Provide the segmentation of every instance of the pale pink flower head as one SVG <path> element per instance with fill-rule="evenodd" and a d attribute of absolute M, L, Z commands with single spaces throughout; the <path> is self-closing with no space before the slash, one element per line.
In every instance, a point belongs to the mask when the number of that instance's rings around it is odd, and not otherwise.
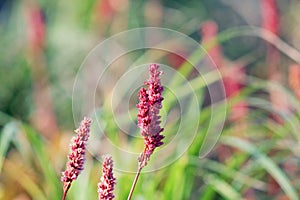
<path fill-rule="evenodd" d="M 155 149 L 163 144 L 162 140 L 164 137 L 161 133 L 164 129 L 160 125 L 160 119 L 159 112 L 162 107 L 162 103 L 163 99 L 162 94 L 163 90 L 163 86 L 161 85 L 160 76 L 162 73 L 162 71 L 158 71 L 159 65 L 155 64 L 151 64 L 149 68 L 149 79 L 144 83 L 149 88 L 141 88 L 138 95 L 139 99 L 139 103 L 137 104 L 138 112 L 138 125 L 141 134 L 144 138 L 145 148 L 143 152 L 139 158 L 139 166 L 142 167 L 146 166 L 149 160 L 151 155 Z"/>
<path fill-rule="evenodd" d="M 81 122 L 79 128 L 75 130 L 76 136 L 72 138 L 70 146 L 71 147 L 71 151 L 69 155 L 68 156 L 68 161 L 66 165 L 66 169 L 62 174 L 61 180 L 64 184 L 64 198 L 66 194 L 71 185 L 72 181 L 76 180 L 79 175 L 84 168 L 85 155 L 86 151 L 87 142 L 89 137 L 90 130 L 90 126 L 92 121 L 90 118 L 85 117 Z"/>
<path fill-rule="evenodd" d="M 209 57 L 205 58 L 209 65 L 212 65 L 211 60 L 208 59 L 212 59 L 214 66 L 213 64 L 212 68 L 215 68 L 215 65 L 218 68 L 222 67 L 223 63 L 223 51 L 221 46 L 218 42 L 217 40 L 218 32 L 218 26 L 216 22 L 210 20 L 204 22 L 200 30 L 200 33 L 202 37 L 202 44 L 206 46 L 208 50 L 207 55 L 208 53 Z"/>
<path fill-rule="evenodd" d="M 101 176 L 100 181 L 102 181 L 98 184 L 98 188 L 99 200 L 111 200 L 115 197 L 113 193 L 114 187 L 116 183 L 116 179 L 113 175 L 113 161 L 111 156 L 107 155 L 103 157 L 102 178 Z"/>
<path fill-rule="evenodd" d="M 30 46 L 34 52 L 35 54 L 36 52 L 36 51 L 40 50 L 44 47 L 45 43 L 46 35 L 46 28 L 45 21 L 43 15 L 42 9 L 37 5 L 34 5 L 30 7 L 28 11 L 28 41 Z"/>
<path fill-rule="evenodd" d="M 261 0 L 261 6 L 262 24 L 262 28 L 266 29 L 270 31 L 275 34 L 278 34 L 279 28 L 279 16 L 278 7 L 276 1 L 277 0 Z"/>
<path fill-rule="evenodd" d="M 300 65 L 296 64 L 294 64 L 290 66 L 289 71 L 289 84 L 292 90 L 293 90 L 299 100 L 300 98 L 300 87 L 299 89 L 300 83 Z"/>

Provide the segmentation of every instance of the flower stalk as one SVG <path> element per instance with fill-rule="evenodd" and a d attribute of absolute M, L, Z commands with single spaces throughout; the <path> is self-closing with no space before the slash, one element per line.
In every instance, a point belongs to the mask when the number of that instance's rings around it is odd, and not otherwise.
<path fill-rule="evenodd" d="M 155 64 L 151 64 L 149 68 L 149 79 L 145 83 L 148 89 L 141 88 L 138 95 L 139 99 L 139 103 L 137 104 L 138 112 L 138 126 L 140 129 L 140 133 L 144 138 L 144 142 L 145 146 L 143 151 L 140 155 L 138 159 L 138 169 L 127 200 L 130 200 L 139 177 L 141 170 L 147 165 L 149 160 L 155 149 L 163 144 L 162 139 L 163 141 L 164 137 L 161 133 L 165 130 L 160 125 L 161 122 L 159 112 L 162 107 L 162 102 L 164 98 L 162 97 L 163 87 L 160 80 L 160 75 L 162 75 L 162 71 L 158 71 L 159 65 Z"/>

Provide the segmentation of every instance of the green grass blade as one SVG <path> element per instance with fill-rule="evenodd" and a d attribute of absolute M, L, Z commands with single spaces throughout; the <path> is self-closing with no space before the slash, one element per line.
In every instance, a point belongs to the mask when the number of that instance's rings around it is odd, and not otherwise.
<path fill-rule="evenodd" d="M 18 129 L 18 125 L 14 122 L 7 123 L 4 127 L 0 136 L 0 173 L 2 170 L 2 166 L 11 142 L 14 138 Z"/>
<path fill-rule="evenodd" d="M 42 169 L 45 179 L 50 190 L 49 197 L 49 199 L 60 199 L 61 197 L 61 190 L 62 184 L 60 183 L 56 173 L 53 167 L 53 164 L 51 163 L 49 158 L 45 151 L 45 146 L 43 146 L 43 141 L 40 137 L 38 133 L 33 130 L 30 126 L 23 123 L 22 126 L 27 137 L 32 146 L 33 149 L 36 155 L 36 157 Z"/>
<path fill-rule="evenodd" d="M 23 168 L 23 167 L 18 165 L 18 163 L 15 163 L 9 160 L 7 160 L 6 163 L 6 170 L 5 170 L 15 181 L 19 183 L 32 198 L 32 199 L 37 200 L 47 200 L 47 199 L 37 183 L 35 183 L 31 176 L 26 173 Z"/>
<path fill-rule="evenodd" d="M 221 142 L 225 144 L 230 146 L 235 147 L 248 153 L 255 157 L 257 161 L 261 166 L 265 168 L 267 172 L 269 172 L 278 183 L 290 199 L 297 200 L 299 199 L 297 193 L 295 189 L 292 185 L 285 173 L 268 157 L 264 154 L 259 151 L 256 147 L 249 142 L 245 141 L 245 140 L 234 137 L 228 136 L 224 136 L 221 138 Z"/>
<path fill-rule="evenodd" d="M 234 180 L 249 186 L 259 190 L 266 190 L 266 183 L 263 182 L 247 175 L 233 169 L 221 163 L 208 159 L 204 159 L 200 162 L 203 163 L 204 168 L 211 170 L 217 173 L 221 176 L 223 176 L 229 178 L 234 177 Z"/>
<path fill-rule="evenodd" d="M 210 185 L 213 189 L 226 199 L 231 200 L 236 200 L 243 199 L 237 191 L 228 183 L 222 179 L 217 176 L 210 173 L 204 175 L 204 179 L 206 183 Z"/>

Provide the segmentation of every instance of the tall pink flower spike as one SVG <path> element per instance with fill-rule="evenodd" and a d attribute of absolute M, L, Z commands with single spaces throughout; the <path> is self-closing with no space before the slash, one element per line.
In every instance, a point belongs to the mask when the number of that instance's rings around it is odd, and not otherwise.
<path fill-rule="evenodd" d="M 153 153 L 155 149 L 163 144 L 162 140 L 164 137 L 161 133 L 164 129 L 160 125 L 160 119 L 159 112 L 162 107 L 162 103 L 163 99 L 162 94 L 163 90 L 163 86 L 161 86 L 160 78 L 159 77 L 162 73 L 162 71 L 158 71 L 159 65 L 155 64 L 151 64 L 149 68 L 149 80 L 144 84 L 148 86 L 148 89 L 142 88 L 140 89 L 138 97 L 140 102 L 137 104 L 138 112 L 138 125 L 141 134 L 144 138 L 144 142 L 145 146 L 143 153 L 139 156 L 139 164 L 142 169 L 147 163 L 150 159 L 151 154 Z"/>
<path fill-rule="evenodd" d="M 144 143 L 145 145 L 144 150 L 139 157 L 138 161 L 138 169 L 130 191 L 127 200 L 131 200 L 132 195 L 134 190 L 142 168 L 146 166 L 149 160 L 155 149 L 163 144 L 162 139 L 163 141 L 164 137 L 161 133 L 164 129 L 160 125 L 160 119 L 159 112 L 162 107 L 162 102 L 164 98 L 162 97 L 163 87 L 160 80 L 160 75 L 162 75 L 162 71 L 158 71 L 159 65 L 155 64 L 151 64 L 149 68 L 149 79 L 144 84 L 149 88 L 141 88 L 138 95 L 139 99 L 139 103 L 137 104 L 138 112 L 138 125 L 141 134 L 144 138 Z"/>
<path fill-rule="evenodd" d="M 261 0 L 261 10 L 262 22 L 261 27 L 271 32 L 276 35 L 279 35 L 280 27 L 280 15 L 278 7 L 276 0 Z M 282 73 L 279 69 L 280 59 L 280 54 L 278 50 L 271 44 L 267 44 L 267 48 L 266 63 L 268 68 L 268 72 L 269 80 L 279 82 L 283 79 Z M 270 96 L 270 100 L 272 107 L 275 111 L 275 113 L 288 113 L 289 109 L 288 100 L 286 96 L 281 94 L 281 91 L 276 88 L 270 88 L 269 90 Z M 272 118 L 279 123 L 283 123 L 284 120 L 278 115 L 272 113 Z"/>
<path fill-rule="evenodd" d="M 64 184 L 63 188 L 64 192 L 62 199 L 63 200 L 65 199 L 72 182 L 77 179 L 77 178 L 81 172 L 84 168 L 85 155 L 86 151 L 87 142 L 89 137 L 90 130 L 90 126 L 92 121 L 90 118 L 83 117 L 85 118 L 81 121 L 79 128 L 75 130 L 76 136 L 72 138 L 70 146 L 71 147 L 71 151 L 69 155 L 68 156 L 68 161 L 66 165 L 66 169 L 62 174 L 61 180 Z"/>
<path fill-rule="evenodd" d="M 211 42 L 213 46 L 209 48 L 208 52 L 207 52 L 210 58 L 216 66 L 212 65 L 209 66 L 213 69 L 217 68 L 222 71 L 228 71 L 223 78 L 224 87 L 226 95 L 226 98 L 230 98 L 235 95 L 239 94 L 242 88 L 242 84 L 241 83 L 245 77 L 246 73 L 244 69 L 241 64 L 237 64 L 231 67 L 227 67 L 227 65 L 223 56 L 223 52 L 222 48 L 216 39 L 218 32 L 218 25 L 213 21 L 210 20 L 203 23 L 201 30 L 202 38 L 202 45 Z M 240 121 L 243 117 L 247 115 L 248 111 L 248 106 L 246 101 L 240 101 L 234 105 L 230 111 L 230 121 Z M 211 60 L 207 63 L 211 64 Z M 208 56 L 206 59 L 208 60 Z"/>

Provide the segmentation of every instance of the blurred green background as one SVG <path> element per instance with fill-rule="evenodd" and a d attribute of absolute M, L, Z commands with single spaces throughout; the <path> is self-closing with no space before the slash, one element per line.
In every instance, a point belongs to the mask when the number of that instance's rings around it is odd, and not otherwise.
<path fill-rule="evenodd" d="M 166 28 L 181 32 L 201 43 L 217 66 L 212 66 L 212 71 L 219 70 L 224 84 L 228 106 L 226 120 L 222 134 L 215 148 L 205 158 L 199 159 L 198 155 L 211 117 L 218 122 L 218 117 L 212 115 L 210 108 L 211 104 L 205 85 L 197 87 L 197 94 L 201 100 L 201 107 L 192 109 L 200 109 L 199 129 L 194 141 L 185 154 L 173 164 L 153 173 L 142 174 L 134 194 L 133 199 L 279 199 L 299 199 L 300 187 L 299 101 L 300 97 L 300 55 L 300 18 L 298 14 L 300 4 L 298 0 L 277 1 L 273 0 L 162 0 L 88 0 L 84 1 L 0 0 L 0 7 L 0 181 L 0 199 L 6 200 L 49 199 L 61 199 L 62 189 L 60 174 L 65 168 L 69 142 L 75 128 L 72 111 L 72 90 L 76 74 L 87 53 L 100 42 L 120 32 L 134 28 L 150 26 Z M 87 199 L 97 199 L 97 183 L 100 177 L 101 163 L 89 153 L 85 170 L 71 188 L 67 198 L 76 200 Z M 164 61 L 191 81 L 200 77 L 192 71 L 180 56 L 166 55 Z M 116 199 L 126 199 L 134 175 L 117 172 Z M 109 106 L 103 105 L 103 115 L 108 124 L 107 128 L 113 136 L 120 132 L 108 112 Z M 141 145 L 123 136 L 112 138 L 116 144 L 133 145 L 142 149 Z M 175 119 L 170 129 L 165 141 L 170 141 L 172 130 L 177 130 Z M 206 74 L 211 84 L 221 79 L 213 74 Z M 170 104 L 166 110 L 167 115 L 172 117 L 174 104 Z M 196 59 L 205 63 L 207 56 L 199 55 Z M 144 56 L 142 52 L 132 56 Z M 132 113 L 137 112 L 133 106 Z"/>

